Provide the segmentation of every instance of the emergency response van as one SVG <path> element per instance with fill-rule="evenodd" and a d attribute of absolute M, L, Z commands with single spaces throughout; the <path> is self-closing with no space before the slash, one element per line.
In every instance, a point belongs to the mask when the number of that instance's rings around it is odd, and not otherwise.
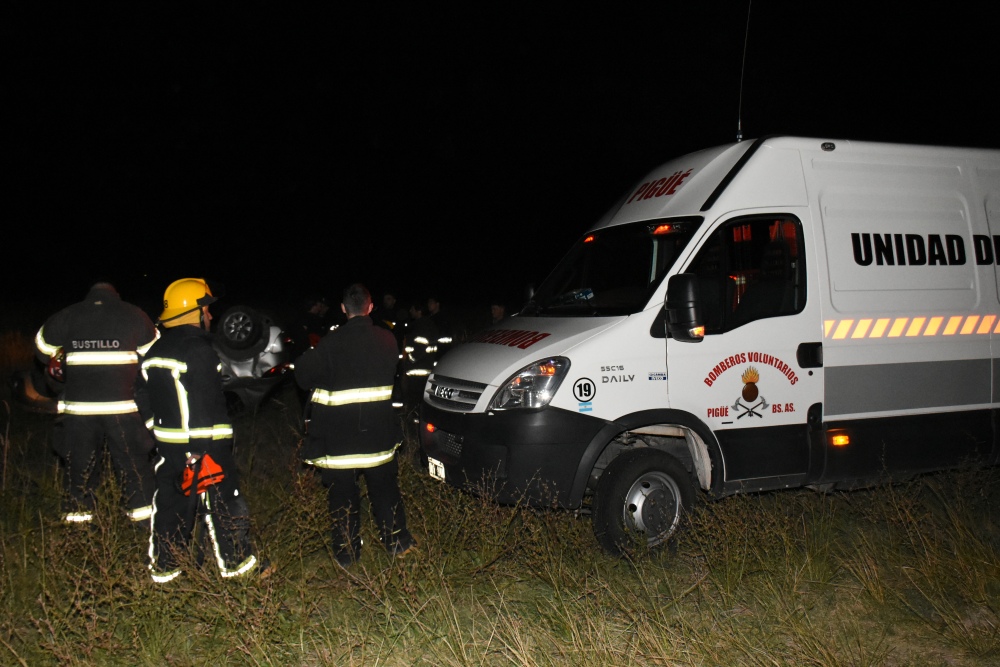
<path fill-rule="evenodd" d="M 620 554 L 638 541 L 655 547 L 672 537 L 685 510 L 701 497 L 806 486 L 822 490 L 857 487 L 923 472 L 996 462 L 1000 333 L 997 266 L 1000 261 L 1000 151 L 777 137 L 719 146 L 669 161 L 641 180 L 577 241 L 520 312 L 445 355 L 427 380 L 421 414 L 421 444 L 431 476 L 503 502 L 590 510 L 597 539 L 608 552 Z"/>

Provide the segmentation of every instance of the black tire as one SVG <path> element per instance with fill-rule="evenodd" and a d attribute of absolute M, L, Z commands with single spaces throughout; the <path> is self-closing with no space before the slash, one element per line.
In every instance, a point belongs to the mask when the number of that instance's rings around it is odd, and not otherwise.
<path fill-rule="evenodd" d="M 259 341 L 265 328 L 263 318 L 259 313 L 252 309 L 244 306 L 234 306 L 225 311 L 221 317 L 218 327 L 218 332 L 225 346 L 234 350 L 243 350 L 251 347 Z"/>
<path fill-rule="evenodd" d="M 625 452 L 612 461 L 599 480 L 593 501 L 593 529 L 598 542 L 607 553 L 616 556 L 626 556 L 644 543 L 647 548 L 659 547 L 669 542 L 675 535 L 685 514 L 693 508 L 696 498 L 696 489 L 692 476 L 676 458 L 657 449 L 640 448 Z"/>

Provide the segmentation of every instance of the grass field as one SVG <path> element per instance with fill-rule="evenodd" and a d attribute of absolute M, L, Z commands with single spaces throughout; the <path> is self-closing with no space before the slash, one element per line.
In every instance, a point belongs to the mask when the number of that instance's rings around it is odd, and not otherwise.
<path fill-rule="evenodd" d="M 994 469 L 938 474 L 880 489 L 823 495 L 806 490 L 743 496 L 706 504 L 691 518 L 674 550 L 640 554 L 630 561 L 608 557 L 598 550 L 587 515 L 499 506 L 436 482 L 412 466 L 413 442 L 408 442 L 400 474 L 410 527 L 421 542 L 418 551 L 394 561 L 377 548 L 366 548 L 358 567 L 346 574 L 333 563 L 323 490 L 297 463 L 299 405 L 289 386 L 255 414 L 237 415 L 235 442 L 260 552 L 278 567 L 267 580 L 222 581 L 213 567 L 193 568 L 169 585 L 153 585 L 146 569 L 146 531 L 125 521 L 113 479 L 101 486 L 97 519 L 91 529 L 58 523 L 59 476 L 49 447 L 50 419 L 0 402 L 2 481 L 0 499 L 0 665 L 648 665 L 983 666 L 1000 664 L 1000 479 Z M 0 333 L 0 371 L 6 376 L 30 354 L 30 340 L 18 333 Z M 376 544 L 373 524 L 366 520 L 365 544 Z"/>

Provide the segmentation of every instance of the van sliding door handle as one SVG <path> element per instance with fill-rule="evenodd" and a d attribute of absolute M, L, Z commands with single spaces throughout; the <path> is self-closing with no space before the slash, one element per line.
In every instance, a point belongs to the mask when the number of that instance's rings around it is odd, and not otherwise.
<path fill-rule="evenodd" d="M 822 342 L 810 342 L 808 343 L 802 343 L 797 347 L 796 356 L 799 366 L 803 368 L 818 368 L 823 366 Z"/>

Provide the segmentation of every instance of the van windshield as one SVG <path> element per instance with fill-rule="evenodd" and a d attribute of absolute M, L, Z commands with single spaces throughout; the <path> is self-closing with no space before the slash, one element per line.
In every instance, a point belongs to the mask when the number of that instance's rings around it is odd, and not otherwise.
<path fill-rule="evenodd" d="M 588 233 L 579 239 L 540 286 L 532 299 L 520 312 L 524 315 L 571 316 L 608 316 L 633 314 L 643 309 L 658 286 L 703 221 L 700 217 L 668 220 L 646 221 L 610 227 Z"/>

